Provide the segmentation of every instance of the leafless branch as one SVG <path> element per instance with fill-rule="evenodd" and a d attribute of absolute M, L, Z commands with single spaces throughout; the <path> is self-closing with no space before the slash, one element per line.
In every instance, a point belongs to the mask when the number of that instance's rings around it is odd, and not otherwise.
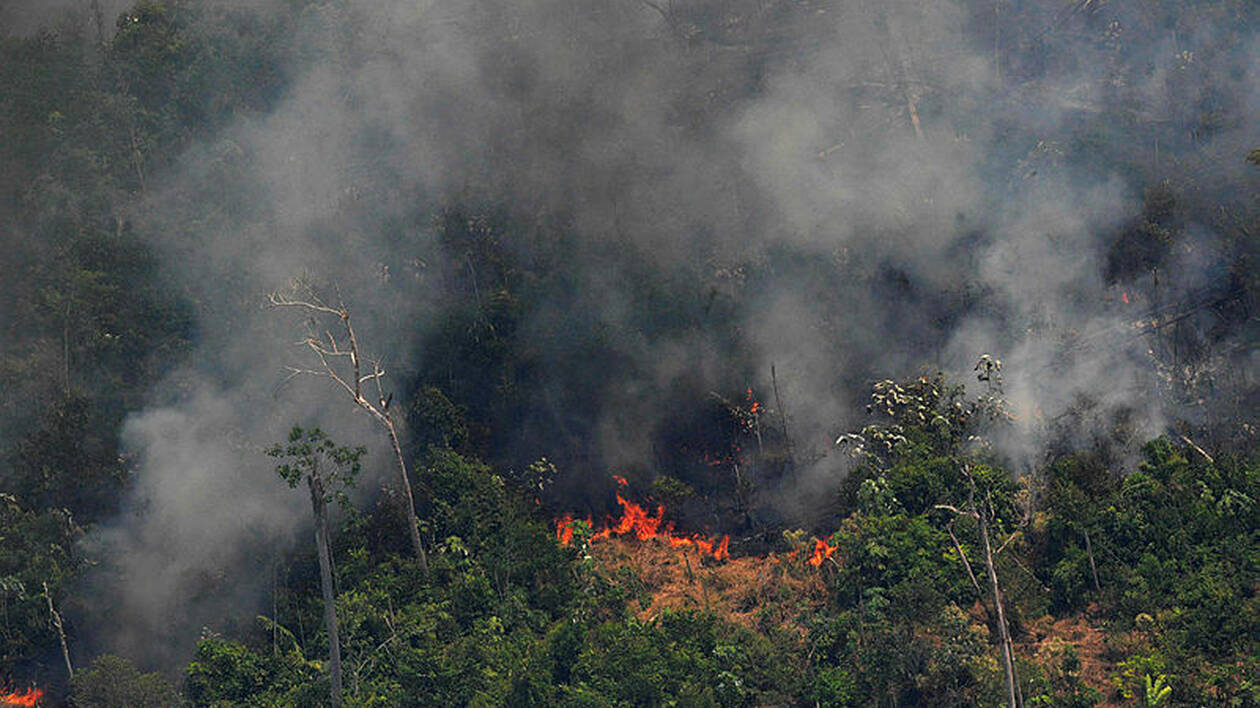
<path fill-rule="evenodd" d="M 974 512 L 964 511 L 957 508 L 951 505 L 943 504 L 936 504 L 933 508 L 938 509 L 947 510 L 952 512 L 957 515 L 978 518 L 978 514 Z"/>
<path fill-rule="evenodd" d="M 309 323 L 313 332 L 318 332 L 319 319 L 333 316 L 337 318 L 344 333 L 344 347 L 329 327 L 323 330 L 323 337 L 312 334 L 298 343 L 313 353 L 323 369 L 286 367 L 289 373 L 281 387 L 297 376 L 312 375 L 326 377 L 347 393 L 355 404 L 375 419 L 387 431 L 395 456 L 400 486 L 404 494 L 405 511 L 414 553 L 426 574 L 428 569 L 427 559 L 419 533 L 412 491 L 396 425 L 387 410 L 382 380 L 386 373 L 378 360 L 373 360 L 371 373 L 364 375 L 361 370 L 362 361 L 358 339 L 352 323 L 349 310 L 339 295 L 337 308 L 324 303 L 310 287 L 299 281 L 292 286 L 295 293 L 302 292 L 301 296 L 284 294 L 278 291 L 270 294 L 268 300 L 272 306 L 294 308 L 313 313 Z M 378 394 L 377 405 L 363 396 L 362 385 L 369 381 L 374 381 Z M 333 364 L 335 359 L 349 359 L 351 371 L 347 373 Z"/>
<path fill-rule="evenodd" d="M 960 542 L 954 532 L 953 527 L 953 520 L 947 526 L 947 530 L 963 563 L 969 578 L 974 587 L 981 596 L 983 596 L 983 592 Z"/>
<path fill-rule="evenodd" d="M 1202 448 L 1185 435 L 1178 436 L 1186 443 L 1205 458 L 1209 463 L 1214 464 L 1215 462 L 1211 455 L 1210 455 Z"/>

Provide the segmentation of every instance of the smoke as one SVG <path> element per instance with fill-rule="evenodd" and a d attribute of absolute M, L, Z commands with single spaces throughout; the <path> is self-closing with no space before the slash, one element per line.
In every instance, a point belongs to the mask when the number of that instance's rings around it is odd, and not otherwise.
<path fill-rule="evenodd" d="M 1169 415 L 1145 347 L 1103 276 L 1110 236 L 1142 210 L 1143 196 L 1131 173 L 1155 174 L 1173 154 L 1228 161 L 1256 136 L 1254 123 L 1229 123 L 1191 148 L 1168 137 L 1154 150 L 1169 121 L 1187 121 L 1185 97 L 1216 85 L 1223 115 L 1255 115 L 1258 70 L 1243 59 L 1258 40 L 1219 17 L 1189 34 L 1147 43 L 1136 10 L 1111 6 L 1081 15 L 1048 3 L 1015 3 L 996 19 L 966 2 L 496 2 L 311 3 L 292 18 L 288 90 L 265 115 L 245 115 L 189 149 L 159 176 L 132 217 L 199 310 L 198 348 L 127 423 L 125 437 L 136 471 L 127 512 L 93 539 L 113 561 L 97 580 L 127 631 L 109 630 L 132 656 L 177 657 L 204 626 L 249 609 L 264 590 L 265 568 L 307 523 L 303 496 L 285 489 L 259 451 L 295 422 L 322 425 L 339 441 L 370 444 L 379 476 L 387 459 L 379 434 L 323 381 L 298 379 L 278 392 L 302 323 L 261 306 L 265 293 L 304 273 L 345 300 L 360 327 L 360 341 L 394 373 L 393 386 L 438 364 L 417 344 L 454 302 L 449 284 L 479 278 L 460 254 L 444 251 L 432 214 L 453 202 L 501 207 L 510 223 L 493 234 L 518 259 L 552 258 L 566 281 L 537 295 L 515 335 L 535 353 L 538 401 L 514 443 L 521 460 L 569 443 L 588 451 L 589 468 L 568 470 L 573 488 L 610 470 L 653 467 L 661 421 L 681 407 L 745 384 L 765 390 L 774 365 L 795 442 L 810 461 L 765 499 L 795 515 L 832 488 L 844 468 L 827 444 L 856 421 L 870 381 L 936 368 L 965 381 L 981 352 L 1004 359 L 1006 391 L 1021 420 L 1001 449 L 1023 467 L 1037 460 L 1049 424 L 1089 398 L 1101 412 L 1136 410 L 1142 431 L 1163 430 Z M 1214 282 L 1211 226 L 1183 229 L 1177 272 Z M 1133 126 L 1102 124 L 1100 110 L 1131 104 Z M 596 331 L 603 345 L 592 362 L 573 349 Z M 284 15 L 283 5 L 254 2 L 232 11 Z"/>
<path fill-rule="evenodd" d="M 0 36 L 13 37 L 29 36 L 56 26 L 62 30 L 69 29 L 91 37 L 96 30 L 94 9 L 99 6 L 102 32 L 108 32 L 112 37 L 113 19 L 129 4 L 121 0 L 100 0 L 90 3 L 79 0 L 4 0 L 0 5 Z"/>

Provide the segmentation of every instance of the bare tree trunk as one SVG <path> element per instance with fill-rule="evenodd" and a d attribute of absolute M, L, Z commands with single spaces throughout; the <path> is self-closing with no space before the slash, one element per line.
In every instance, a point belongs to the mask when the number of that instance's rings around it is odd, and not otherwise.
<path fill-rule="evenodd" d="M 50 592 L 46 581 L 43 585 L 44 594 L 46 599 L 51 623 L 57 632 L 63 657 L 67 670 L 68 678 L 73 678 L 74 674 L 73 668 L 70 657 L 63 623 L 61 615 L 55 610 Z"/>
<path fill-rule="evenodd" d="M 775 365 L 771 364 L 772 384 L 776 405 L 779 415 L 784 437 L 788 452 L 789 462 L 794 464 L 794 455 L 792 439 L 788 430 L 786 416 L 781 399 L 777 382 L 777 376 Z"/>
<path fill-rule="evenodd" d="M 413 551 L 419 561 L 422 570 L 426 575 L 429 569 L 427 558 L 419 532 L 412 490 L 408 476 L 406 464 L 394 423 L 390 414 L 386 410 L 382 416 L 384 425 L 388 432 L 395 454 L 398 467 L 399 484 L 403 491 L 404 501 L 410 536 Z"/>
<path fill-rule="evenodd" d="M 974 573 L 971 565 L 959 541 L 953 531 L 953 524 L 952 520 L 947 529 L 951 538 L 967 572 L 969 578 L 973 586 L 982 598 L 983 592 Z"/>
<path fill-rule="evenodd" d="M 328 635 L 330 660 L 331 704 L 332 708 L 340 708 L 342 691 L 342 674 L 337 615 L 336 614 L 327 508 L 322 479 L 317 473 L 308 476 L 315 521 L 315 534 L 320 568 L 321 586 L 325 608 L 325 619 Z"/>
<path fill-rule="evenodd" d="M 1083 528 L 1083 533 L 1086 544 L 1086 548 L 1092 576 L 1093 584 L 1096 592 L 1100 592 L 1101 589 L 1095 562 L 1095 558 L 1089 533 L 1087 528 Z"/>
<path fill-rule="evenodd" d="M 1013 647 L 1005 614 L 1003 600 L 995 568 L 988 530 L 987 515 L 976 512 L 985 552 L 985 563 L 995 607 L 1003 664 L 1007 686 L 1009 705 L 1013 708 L 1022 708 L 1021 692 L 1018 683 L 1014 661 Z"/>
<path fill-rule="evenodd" d="M 345 349 L 329 331 L 322 336 L 314 330 L 302 343 L 317 356 L 322 366 L 322 370 L 289 367 L 289 379 L 306 373 L 329 378 L 349 395 L 355 404 L 372 416 L 387 431 L 396 459 L 399 483 L 404 497 L 404 513 L 413 552 L 426 576 L 429 570 L 426 553 L 418 530 L 418 521 L 406 463 L 395 424 L 389 411 L 390 396 L 385 395 L 382 380 L 386 372 L 377 360 L 372 361 L 372 374 L 362 374 L 362 358 L 348 309 L 342 301 L 336 308 L 323 304 L 313 292 L 308 293 L 309 299 L 301 300 L 278 293 L 270 294 L 271 305 L 279 307 L 295 307 L 324 315 L 333 315 L 340 319 L 345 335 Z M 352 366 L 349 378 L 339 372 L 331 361 L 339 358 L 347 358 Z M 365 381 L 374 381 L 377 395 L 377 404 L 363 395 L 362 386 Z"/>
<path fill-rule="evenodd" d="M 143 164 L 144 158 L 138 132 L 135 125 L 133 116 L 129 121 L 129 132 L 131 144 L 133 165 L 136 173 L 139 190 L 142 194 L 146 191 Z"/>
<path fill-rule="evenodd" d="M 271 616 L 272 620 L 271 625 L 272 657 L 278 656 L 278 625 L 279 627 L 277 578 L 278 572 L 278 560 L 273 560 L 271 569 L 272 573 L 271 584 L 271 589 L 272 611 Z"/>
<path fill-rule="evenodd" d="M 71 304 L 67 302 L 63 323 L 63 394 L 68 401 L 71 393 L 70 376 L 71 367 L 70 362 L 69 332 L 70 326 Z"/>
<path fill-rule="evenodd" d="M 984 551 L 984 560 L 994 606 L 994 617 L 998 628 L 1001 656 L 1008 696 L 1008 708 L 1023 708 L 1022 691 L 1018 684 L 1013 646 L 1006 617 L 1003 598 L 1000 588 L 994 561 L 995 553 L 991 545 L 988 522 L 994 513 L 990 505 L 982 512 L 975 500 L 975 481 L 969 466 L 963 465 L 963 471 L 969 483 L 968 507 L 965 511 L 949 505 L 937 504 L 934 508 L 947 510 L 961 516 L 969 516 L 977 520 Z M 950 532 L 974 586 L 979 590 L 975 576 L 951 527 Z M 1014 538 L 1014 534 L 999 548 L 998 553 Z"/>

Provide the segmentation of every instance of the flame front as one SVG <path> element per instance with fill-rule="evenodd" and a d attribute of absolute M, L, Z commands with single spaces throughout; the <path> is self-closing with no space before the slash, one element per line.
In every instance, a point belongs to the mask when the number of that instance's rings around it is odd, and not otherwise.
<path fill-rule="evenodd" d="M 23 692 L 9 692 L 4 694 L 0 694 L 0 706 L 9 707 L 35 707 L 40 705 L 40 702 L 44 695 L 43 691 L 39 689 L 33 689 Z"/>
<path fill-rule="evenodd" d="M 689 536 L 675 534 L 673 523 L 664 519 L 665 507 L 659 504 L 651 514 L 646 507 L 631 502 L 618 493 L 615 498 L 622 509 L 622 515 L 615 519 L 607 517 L 603 525 L 597 531 L 591 517 L 580 519 L 571 515 L 565 515 L 554 520 L 557 542 L 562 546 L 571 546 L 575 533 L 575 525 L 582 522 L 590 531 L 589 542 L 594 542 L 612 537 L 632 535 L 639 540 L 660 539 L 673 548 L 695 547 L 701 555 L 709 555 L 718 560 L 730 560 L 729 546 L 730 538 L 726 535 L 716 538 L 693 534 Z M 812 549 L 803 561 L 810 566 L 819 567 L 839 550 L 839 545 L 831 545 L 825 540 L 816 538 Z M 622 487 L 628 486 L 624 477 L 614 476 L 614 480 Z M 785 556 L 790 560 L 796 560 L 799 551 L 792 551 Z"/>
<path fill-rule="evenodd" d="M 613 535 L 621 536 L 632 535 L 639 540 L 660 539 L 666 542 L 672 547 L 696 547 L 701 554 L 710 555 L 719 560 L 729 559 L 729 536 L 723 536 L 719 539 L 707 538 L 698 534 L 687 536 L 674 535 L 673 523 L 664 520 L 665 507 L 658 505 L 652 514 L 644 507 L 634 503 L 617 494 L 616 499 L 622 509 L 622 515 L 616 519 L 609 519 L 602 528 L 594 532 L 590 538 L 591 542 L 609 538 Z M 568 546 L 573 542 L 574 524 L 579 520 L 572 516 L 566 515 L 556 520 L 556 537 L 561 546 Z M 587 518 L 584 523 L 594 528 L 591 519 Z"/>

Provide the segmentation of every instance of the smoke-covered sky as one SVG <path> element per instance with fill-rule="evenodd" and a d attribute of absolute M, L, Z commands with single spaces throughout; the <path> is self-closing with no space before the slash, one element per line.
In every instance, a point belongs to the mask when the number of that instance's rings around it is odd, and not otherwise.
<path fill-rule="evenodd" d="M 198 308 L 197 348 L 126 424 L 125 439 L 136 473 L 128 511 L 90 540 L 119 560 L 98 577 L 117 649 L 152 661 L 187 648 L 198 630 L 259 601 L 278 552 L 306 532 L 305 496 L 285 489 L 259 451 L 294 423 L 319 424 L 341 441 L 370 443 L 376 467 L 366 489 L 386 480 L 383 438 L 326 381 L 300 378 L 279 389 L 285 366 L 299 360 L 302 319 L 263 307 L 265 294 L 304 274 L 350 305 L 364 347 L 401 378 L 425 362 L 417 337 L 442 316 L 442 283 L 463 275 L 464 264 L 442 255 L 430 212 L 455 201 L 499 205 L 521 226 L 500 235 L 509 251 L 527 259 L 543 223 L 567 237 L 573 289 L 544 299 L 522 325 L 544 361 L 567 362 L 565 331 L 593 318 L 618 327 L 623 382 L 602 388 L 589 429 L 598 468 L 565 473 L 603 477 L 626 466 L 651 467 L 653 424 L 680 390 L 703 393 L 741 375 L 765 391 L 773 364 L 796 442 L 815 459 L 767 496 L 790 517 L 835 484 L 841 465 L 827 444 L 856 420 L 871 380 L 939 369 L 963 381 L 982 352 L 1003 359 L 1007 394 L 1021 419 L 1005 451 L 1022 466 L 1038 458 L 1045 424 L 1088 396 L 1104 410 L 1138 409 L 1138 429 L 1157 434 L 1170 414 L 1158 393 L 1151 358 L 1104 276 L 1109 239 L 1142 209 L 1144 188 L 1131 173 L 1198 169 L 1224 191 L 1244 180 L 1241 156 L 1257 138 L 1260 37 L 1230 16 L 1205 16 L 1194 30 L 1154 26 L 1129 3 L 1001 3 L 893 0 L 595 1 L 301 3 L 255 0 L 219 13 L 293 13 L 288 89 L 268 114 L 243 116 L 151 177 L 133 227 L 150 241 Z M 673 306 L 693 314 L 706 306 L 690 293 L 739 291 L 735 327 L 648 331 L 634 325 L 642 274 L 625 265 L 707 279 L 703 287 L 678 288 Z M 1211 226 L 1187 226 L 1164 297 L 1213 284 Z M 1193 117 L 1208 85 L 1227 116 L 1245 116 L 1190 144 L 1159 138 Z M 16 33 L 52 20 L 50 6 L 18 3 L 0 11 Z M 1120 105 L 1133 118 L 1125 125 L 1103 124 L 1101 114 Z M 559 364 L 549 374 L 562 389 L 575 372 Z M 547 455 L 550 440 L 528 439 L 521 450 Z"/>

